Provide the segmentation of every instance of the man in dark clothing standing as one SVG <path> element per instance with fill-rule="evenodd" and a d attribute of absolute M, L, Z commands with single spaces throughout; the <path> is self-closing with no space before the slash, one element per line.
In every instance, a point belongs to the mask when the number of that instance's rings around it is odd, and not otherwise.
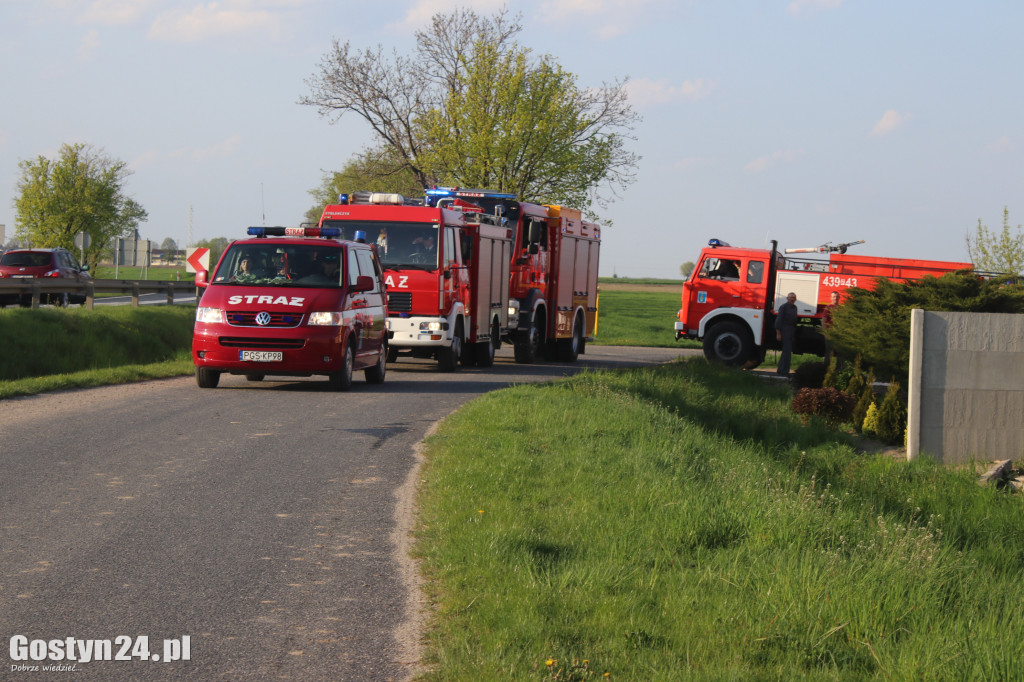
<path fill-rule="evenodd" d="M 786 298 L 786 302 L 780 306 L 775 322 L 776 335 L 781 344 L 782 351 L 778 363 L 777 373 L 784 376 L 789 376 L 791 357 L 798 316 L 798 311 L 796 305 L 796 294 L 790 291 Z"/>

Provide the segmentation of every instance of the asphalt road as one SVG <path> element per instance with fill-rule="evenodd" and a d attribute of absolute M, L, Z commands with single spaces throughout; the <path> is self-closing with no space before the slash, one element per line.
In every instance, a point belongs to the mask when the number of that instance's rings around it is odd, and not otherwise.
<path fill-rule="evenodd" d="M 0 401 L 0 631 L 5 635 L 2 678 L 67 679 L 67 672 L 47 673 L 43 665 L 75 666 L 75 676 L 107 680 L 227 679 L 404 680 L 415 670 L 418 627 L 415 570 L 405 553 L 417 464 L 416 446 L 433 424 L 476 395 L 514 383 L 542 381 L 592 367 L 617 367 L 662 362 L 694 351 L 590 346 L 577 364 L 515 365 L 509 347 L 500 350 L 495 367 L 440 374 L 433 363 L 415 360 L 390 364 L 386 384 L 373 387 L 358 381 L 350 393 L 331 393 L 322 379 L 254 382 L 226 375 L 217 390 L 200 390 L 190 377 Z M 70 637 L 78 660 L 91 640 L 110 640 L 112 657 L 121 652 L 130 660 L 92 661 L 54 659 L 67 650 Z M 188 652 L 188 660 L 165 662 L 165 656 Z"/>

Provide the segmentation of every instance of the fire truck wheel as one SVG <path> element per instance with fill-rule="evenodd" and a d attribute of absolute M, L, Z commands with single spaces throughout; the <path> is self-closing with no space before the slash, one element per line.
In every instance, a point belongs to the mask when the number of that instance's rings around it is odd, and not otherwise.
<path fill-rule="evenodd" d="M 463 367 L 471 367 L 477 365 L 477 344 L 473 343 L 463 343 L 462 350 L 460 358 L 460 362 Z"/>
<path fill-rule="evenodd" d="M 514 355 L 516 363 L 525 364 L 531 363 L 540 358 L 542 351 L 545 335 L 542 318 L 538 324 L 538 318 L 542 316 L 539 309 L 531 320 L 531 327 L 526 331 L 517 333 L 514 338 Z"/>
<path fill-rule="evenodd" d="M 393 348 L 389 346 L 387 352 L 387 362 L 391 363 L 396 361 L 398 357 L 398 348 Z"/>
<path fill-rule="evenodd" d="M 450 347 L 438 350 L 438 358 L 440 370 L 444 372 L 452 372 L 457 370 L 461 358 L 463 342 L 462 341 L 462 324 L 460 320 L 456 325 L 455 330 Z"/>
<path fill-rule="evenodd" d="M 372 384 L 380 384 L 384 383 L 386 372 L 386 364 L 389 351 L 386 346 L 381 348 L 377 363 L 372 367 L 365 370 L 364 373 L 366 382 Z"/>
<path fill-rule="evenodd" d="M 490 367 L 494 364 L 495 350 L 494 345 L 492 341 L 488 340 L 475 344 L 476 365 L 480 367 Z"/>
<path fill-rule="evenodd" d="M 197 383 L 200 388 L 216 388 L 218 385 L 221 373 L 218 371 L 197 366 L 195 375 Z"/>
<path fill-rule="evenodd" d="M 350 344 L 346 344 L 345 356 L 343 361 L 343 365 L 341 369 L 328 375 L 328 380 L 330 389 L 336 391 L 348 391 L 352 384 L 354 360 L 353 351 Z"/>
<path fill-rule="evenodd" d="M 573 326 L 573 330 L 571 338 L 567 339 L 559 339 L 557 347 L 557 356 L 559 361 L 564 362 L 575 362 L 579 354 L 582 350 L 583 342 L 583 324 L 582 317 L 577 314 Z"/>
<path fill-rule="evenodd" d="M 710 361 L 732 366 L 744 364 L 751 357 L 753 349 L 753 342 L 749 331 L 739 323 L 733 322 L 722 322 L 711 329 L 704 339 L 703 349 L 705 357 Z"/>

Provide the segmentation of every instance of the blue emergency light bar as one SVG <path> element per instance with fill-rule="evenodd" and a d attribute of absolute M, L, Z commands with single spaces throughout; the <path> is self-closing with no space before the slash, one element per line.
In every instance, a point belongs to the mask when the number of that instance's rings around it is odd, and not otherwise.
<path fill-rule="evenodd" d="M 715 238 L 709 239 L 708 246 L 713 248 L 718 247 L 730 247 L 730 244 L 722 240 Z"/>
<path fill-rule="evenodd" d="M 484 198 L 515 201 L 519 200 L 517 195 L 513 193 L 501 192 L 493 190 L 471 189 L 467 189 L 456 187 L 435 187 L 424 190 L 428 205 L 435 206 L 438 199 L 449 198 L 463 198 L 467 199 L 480 198 Z"/>
<path fill-rule="evenodd" d="M 331 227 L 277 227 L 248 227 L 247 232 L 248 236 L 263 237 L 281 236 L 288 237 L 308 237 L 339 238 L 342 234 L 341 228 Z"/>

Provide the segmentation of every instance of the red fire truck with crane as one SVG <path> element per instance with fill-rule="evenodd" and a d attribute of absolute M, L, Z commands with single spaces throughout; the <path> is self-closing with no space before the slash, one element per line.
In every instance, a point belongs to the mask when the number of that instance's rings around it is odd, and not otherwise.
<path fill-rule="evenodd" d="M 726 364 L 754 367 L 763 361 L 767 350 L 779 347 L 772 329 L 777 311 L 789 292 L 796 292 L 799 317 L 793 352 L 824 355 L 823 314 L 833 292 L 839 292 L 841 301 L 846 290 L 853 287 L 873 289 L 878 278 L 906 281 L 972 268 L 971 263 L 847 255 L 848 248 L 864 241 L 780 251 L 774 239 L 770 249 L 737 248 L 713 238 L 702 251 L 696 266 L 682 289 L 682 305 L 675 324 L 675 338 L 702 339 L 704 354 L 709 360 Z M 827 254 L 827 258 L 793 257 L 788 254 Z"/>
<path fill-rule="evenodd" d="M 442 371 L 455 371 L 460 364 L 490 366 L 509 324 L 508 306 L 512 239 L 510 229 L 500 225 L 480 207 L 460 199 L 443 207 L 427 206 L 424 201 L 393 194 L 359 192 L 339 197 L 339 203 L 326 206 L 319 223 L 321 228 L 340 228 L 343 238 L 364 240 L 375 245 L 385 276 L 388 304 L 388 360 L 395 361 L 400 354 L 436 358 Z"/>
<path fill-rule="evenodd" d="M 545 356 L 565 362 L 574 362 L 596 333 L 598 314 L 598 271 L 601 230 L 598 225 L 583 220 L 580 211 L 557 205 L 544 205 L 518 201 L 516 195 L 492 190 L 435 187 L 426 191 L 427 205 L 443 205 L 449 201 L 464 200 L 479 205 L 511 228 L 514 234 L 510 287 L 510 334 L 505 338 L 513 343 L 516 363 L 528 363 Z"/>

